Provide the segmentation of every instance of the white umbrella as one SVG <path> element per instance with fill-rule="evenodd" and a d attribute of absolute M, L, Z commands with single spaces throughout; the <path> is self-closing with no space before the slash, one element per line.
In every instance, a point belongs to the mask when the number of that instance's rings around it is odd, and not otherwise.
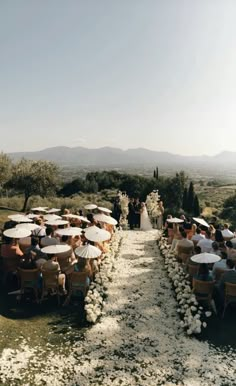
<path fill-rule="evenodd" d="M 221 260 L 221 257 L 217 255 L 210 253 L 205 252 L 203 253 L 202 253 L 195 255 L 190 258 L 193 262 L 200 263 L 204 263 L 208 264 L 217 262 L 217 261 Z"/>
<path fill-rule="evenodd" d="M 209 225 L 205 220 L 201 218 L 197 218 L 193 217 L 193 220 L 201 225 L 206 226 L 204 227 L 209 227 Z"/>
<path fill-rule="evenodd" d="M 68 236 L 74 236 L 81 235 L 82 229 L 78 227 L 70 227 L 68 228 L 60 229 L 56 230 L 56 233 L 61 236 L 63 235 Z"/>
<path fill-rule="evenodd" d="M 26 215 L 26 217 L 28 217 L 30 219 L 35 219 L 39 218 L 39 214 L 29 213 L 31 214 Z"/>
<path fill-rule="evenodd" d="M 85 237 L 89 240 L 95 242 L 101 242 L 109 240 L 111 238 L 111 234 L 107 231 L 99 228 L 95 226 L 91 226 L 93 227 L 86 228 L 85 233 Z"/>
<path fill-rule="evenodd" d="M 52 245 L 43 247 L 41 250 L 43 252 L 47 254 L 58 254 L 66 252 L 67 252 L 72 249 L 71 248 L 69 245 L 57 244 L 56 245 Z"/>
<path fill-rule="evenodd" d="M 23 224 L 18 224 L 17 223 L 16 228 L 20 228 L 25 229 L 31 231 L 32 231 L 36 229 L 37 229 L 41 227 L 33 223 L 21 223 Z"/>
<path fill-rule="evenodd" d="M 167 219 L 166 221 L 170 223 L 182 223 L 185 221 L 183 220 L 175 217 L 173 218 Z"/>
<path fill-rule="evenodd" d="M 12 228 L 4 231 L 3 234 L 7 237 L 12 238 L 16 238 L 18 239 L 30 236 L 31 232 L 31 231 L 26 229 L 20 228 Z"/>
<path fill-rule="evenodd" d="M 101 213 L 99 214 L 94 215 L 94 219 L 97 221 L 106 223 L 112 225 L 117 225 L 117 221 L 112 217 L 106 215 Z"/>
<path fill-rule="evenodd" d="M 47 211 L 48 214 L 52 214 L 58 212 L 60 212 L 62 210 L 57 208 L 53 208 L 48 210 Z"/>
<path fill-rule="evenodd" d="M 93 204 L 88 204 L 84 206 L 84 209 L 91 210 L 98 208 L 97 207 L 97 205 Z"/>
<path fill-rule="evenodd" d="M 54 214 L 46 214 L 45 216 L 44 214 L 44 219 L 48 221 L 53 221 L 61 219 L 61 216 Z"/>
<path fill-rule="evenodd" d="M 77 257 L 86 258 L 95 258 L 99 257 L 102 253 L 102 251 L 98 248 L 89 244 L 86 245 L 81 247 L 76 248 L 74 252 Z"/>
<path fill-rule="evenodd" d="M 81 216 L 75 214 L 69 213 L 67 214 L 62 214 L 62 217 L 71 218 L 77 218 Z"/>
<path fill-rule="evenodd" d="M 31 208 L 31 211 L 33 211 L 46 212 L 48 207 L 34 207 L 36 208 Z"/>
<path fill-rule="evenodd" d="M 75 218 L 77 218 L 83 222 L 87 223 L 88 225 L 90 222 L 86 217 L 82 216 L 78 216 Z"/>
<path fill-rule="evenodd" d="M 102 212 L 107 213 L 112 213 L 112 210 L 109 209 L 104 207 L 98 207 L 97 209 Z"/>
<path fill-rule="evenodd" d="M 12 214 L 14 215 L 10 215 L 7 217 L 13 221 L 20 223 L 21 222 L 32 222 L 33 220 L 29 218 L 25 215 L 19 214 Z"/>
<path fill-rule="evenodd" d="M 69 223 L 67 220 L 63 220 L 57 219 L 59 220 L 54 220 L 48 221 L 45 223 L 46 225 L 55 226 L 60 226 L 65 225 Z"/>

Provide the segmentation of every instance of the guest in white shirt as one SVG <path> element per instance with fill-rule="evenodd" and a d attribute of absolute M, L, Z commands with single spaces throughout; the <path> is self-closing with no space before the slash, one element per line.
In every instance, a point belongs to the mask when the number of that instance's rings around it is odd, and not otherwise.
<path fill-rule="evenodd" d="M 207 230 L 205 233 L 205 239 L 200 240 L 197 244 L 201 249 L 202 254 L 203 253 L 205 252 L 210 253 L 212 249 L 212 245 L 213 241 L 211 239 L 211 233 Z"/>

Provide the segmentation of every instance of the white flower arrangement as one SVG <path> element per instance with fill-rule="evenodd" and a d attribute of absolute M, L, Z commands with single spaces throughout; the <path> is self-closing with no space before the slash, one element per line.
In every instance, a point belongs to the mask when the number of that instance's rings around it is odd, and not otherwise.
<path fill-rule="evenodd" d="M 113 236 L 111 244 L 109 250 L 105 255 L 100 266 L 100 271 L 96 274 L 94 282 L 92 282 L 85 298 L 85 305 L 86 317 L 87 321 L 94 324 L 103 313 L 103 309 L 105 304 L 104 300 L 107 294 L 108 285 L 112 277 L 112 271 L 114 267 L 115 259 L 117 253 L 119 249 L 121 238 L 120 232 L 116 232 Z"/>
<path fill-rule="evenodd" d="M 121 194 L 123 193 L 119 192 L 119 196 L 121 209 L 122 215 L 120 221 L 120 222 L 122 229 L 126 229 L 127 227 L 127 217 L 129 212 L 128 207 L 129 201 L 129 197 L 125 194 Z"/>
<path fill-rule="evenodd" d="M 153 226 L 155 223 L 155 219 L 162 214 L 159 206 L 160 194 L 159 196 L 158 191 L 152 191 L 146 198 L 146 205 L 148 213 L 152 220 Z"/>
<path fill-rule="evenodd" d="M 197 334 L 201 333 L 202 329 L 207 327 L 207 324 L 204 318 L 208 318 L 212 315 L 211 311 L 206 311 L 204 315 L 203 308 L 198 302 L 195 295 L 193 293 L 190 285 L 189 276 L 184 270 L 181 264 L 177 260 L 174 252 L 170 250 L 171 246 L 168 244 L 167 239 L 160 234 L 160 236 L 158 240 L 158 244 L 160 251 L 164 258 L 164 262 L 168 275 L 172 282 L 176 296 L 177 301 L 179 306 L 177 310 L 181 317 L 180 326 L 185 329 L 188 335 Z"/>

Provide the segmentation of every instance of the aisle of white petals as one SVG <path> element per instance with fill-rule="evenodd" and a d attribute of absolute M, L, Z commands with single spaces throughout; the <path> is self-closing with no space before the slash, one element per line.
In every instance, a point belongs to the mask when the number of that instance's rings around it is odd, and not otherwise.
<path fill-rule="evenodd" d="M 103 311 L 103 316 L 97 323 L 87 330 L 82 341 L 69 345 L 65 343 L 56 349 L 52 347 L 30 347 L 28 343 L 24 342 L 20 344 L 17 350 L 5 349 L 1 355 L 0 366 L 1 385 L 48 385 L 55 386 L 65 385 L 69 386 L 112 385 L 139 386 L 176 385 L 199 386 L 224 385 L 230 386 L 235 384 L 236 353 L 229 348 L 226 353 L 194 338 L 188 337 L 180 325 L 175 298 L 156 243 L 157 231 L 146 232 L 134 231 L 125 231 L 123 235 L 123 239 L 119 255 L 115 262 L 115 272 L 113 272 L 112 281 L 108 283 L 107 298 Z"/>

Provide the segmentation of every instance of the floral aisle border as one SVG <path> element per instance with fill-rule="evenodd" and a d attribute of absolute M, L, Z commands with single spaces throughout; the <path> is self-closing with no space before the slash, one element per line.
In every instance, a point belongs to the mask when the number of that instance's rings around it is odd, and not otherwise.
<path fill-rule="evenodd" d="M 104 300 L 107 296 L 108 284 L 111 280 L 116 256 L 119 249 L 122 238 L 121 235 L 121 231 L 116 231 L 113 236 L 112 242 L 109 247 L 109 251 L 105 254 L 100 266 L 100 270 L 95 276 L 95 280 L 91 284 L 85 298 L 85 302 L 86 320 L 91 323 L 95 323 L 102 314 L 103 316 L 103 308 L 105 304 Z"/>
<path fill-rule="evenodd" d="M 212 315 L 212 311 L 204 311 L 203 307 L 200 305 L 192 291 L 189 279 L 189 275 L 185 272 L 181 264 L 177 260 L 175 254 L 170 249 L 171 247 L 168 243 L 167 239 L 160 232 L 158 240 L 158 245 L 161 253 L 164 258 L 165 262 L 165 267 L 174 287 L 175 292 L 177 301 L 179 306 L 177 310 L 181 317 L 180 326 L 185 329 L 188 335 L 199 334 L 201 333 L 202 329 L 207 327 L 207 323 L 206 320 Z"/>

